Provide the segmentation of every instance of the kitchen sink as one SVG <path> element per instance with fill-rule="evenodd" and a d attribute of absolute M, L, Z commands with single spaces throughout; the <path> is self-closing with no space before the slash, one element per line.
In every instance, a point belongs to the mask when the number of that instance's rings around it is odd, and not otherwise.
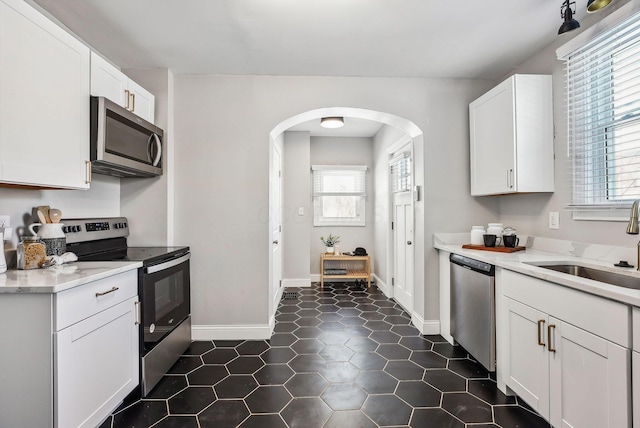
<path fill-rule="evenodd" d="M 640 290 L 640 277 L 636 277 L 612 272 L 592 267 L 583 266 L 574 264 L 547 264 L 529 263 L 529 264 L 559 272 L 571 275 L 589 279 L 609 284 L 627 288 Z"/>

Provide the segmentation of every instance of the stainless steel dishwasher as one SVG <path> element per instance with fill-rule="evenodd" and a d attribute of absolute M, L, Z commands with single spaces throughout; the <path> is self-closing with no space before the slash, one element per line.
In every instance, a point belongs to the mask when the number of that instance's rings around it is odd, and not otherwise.
<path fill-rule="evenodd" d="M 490 264 L 456 254 L 450 254 L 451 308 L 451 333 L 454 339 L 480 363 L 489 371 L 495 371 L 495 266 Z"/>

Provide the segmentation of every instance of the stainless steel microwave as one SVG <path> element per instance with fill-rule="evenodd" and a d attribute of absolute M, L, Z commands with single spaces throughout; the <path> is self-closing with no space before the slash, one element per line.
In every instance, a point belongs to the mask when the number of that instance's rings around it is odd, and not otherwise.
<path fill-rule="evenodd" d="M 162 150 L 163 130 L 104 97 L 91 97 L 91 151 L 92 171 L 96 173 L 121 177 L 150 177 L 162 175 Z"/>

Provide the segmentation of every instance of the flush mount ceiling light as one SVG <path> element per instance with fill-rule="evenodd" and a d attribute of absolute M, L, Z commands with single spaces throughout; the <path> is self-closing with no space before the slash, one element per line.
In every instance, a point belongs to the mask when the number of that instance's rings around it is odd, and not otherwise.
<path fill-rule="evenodd" d="M 342 117 L 324 117 L 322 118 L 321 119 L 321 126 L 325 128 L 339 128 L 343 126 L 344 124 L 344 118 Z"/>
<path fill-rule="evenodd" d="M 598 11 L 604 8 L 609 5 L 612 1 L 613 0 L 588 0 L 587 9 L 588 12 L 591 13 Z"/>
<path fill-rule="evenodd" d="M 572 10 L 571 5 L 575 6 L 575 2 L 569 2 L 569 0 L 566 0 L 561 7 L 561 15 L 564 21 L 558 31 L 558 35 L 580 28 L 579 22 L 573 18 L 574 10 Z"/>

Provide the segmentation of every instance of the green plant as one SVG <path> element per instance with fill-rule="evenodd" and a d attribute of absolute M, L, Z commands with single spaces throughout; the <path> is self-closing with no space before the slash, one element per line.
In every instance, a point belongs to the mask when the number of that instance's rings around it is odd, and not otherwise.
<path fill-rule="evenodd" d="M 340 236 L 335 236 L 331 234 L 329 234 L 327 238 L 322 237 L 320 238 L 324 245 L 328 247 L 332 247 L 336 245 L 335 244 L 339 243 Z"/>

